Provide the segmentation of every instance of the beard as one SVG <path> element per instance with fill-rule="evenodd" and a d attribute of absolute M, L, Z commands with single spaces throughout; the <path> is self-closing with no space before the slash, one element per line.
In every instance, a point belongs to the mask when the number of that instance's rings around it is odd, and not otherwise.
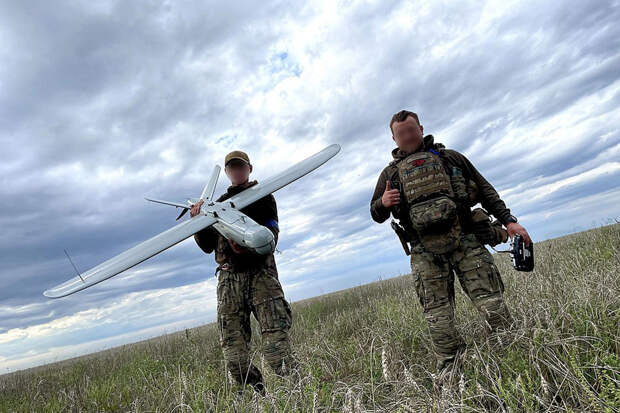
<path fill-rule="evenodd" d="M 399 149 L 407 154 L 412 153 L 416 151 L 421 147 L 423 143 L 423 139 L 421 137 L 417 137 L 407 142 L 402 142 L 400 146 L 399 144 Z"/>

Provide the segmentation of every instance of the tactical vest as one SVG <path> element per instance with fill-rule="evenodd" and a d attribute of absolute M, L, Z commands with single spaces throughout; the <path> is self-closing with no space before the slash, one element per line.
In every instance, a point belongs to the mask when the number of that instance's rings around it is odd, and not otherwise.
<path fill-rule="evenodd" d="M 458 202 L 463 195 L 460 187 L 455 195 L 451 178 L 445 170 L 438 155 L 424 151 L 412 154 L 400 161 L 397 165 L 403 192 L 409 210 L 409 214 L 413 228 L 416 232 L 425 250 L 437 254 L 443 254 L 451 252 L 457 248 L 460 242 L 461 228 L 458 217 L 456 200 Z"/>

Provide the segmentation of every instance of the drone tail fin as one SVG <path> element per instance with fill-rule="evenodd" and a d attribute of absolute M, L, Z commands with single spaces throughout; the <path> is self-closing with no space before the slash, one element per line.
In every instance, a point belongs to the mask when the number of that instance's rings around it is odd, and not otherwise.
<path fill-rule="evenodd" d="M 221 168 L 218 164 L 214 168 L 210 178 L 208 182 L 204 188 L 202 193 L 200 199 L 206 202 L 212 201 L 216 186 Z"/>

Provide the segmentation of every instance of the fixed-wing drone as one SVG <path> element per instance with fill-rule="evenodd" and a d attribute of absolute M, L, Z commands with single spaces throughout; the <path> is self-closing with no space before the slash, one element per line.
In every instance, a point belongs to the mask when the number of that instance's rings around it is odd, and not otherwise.
<path fill-rule="evenodd" d="M 239 210 L 293 182 L 321 166 L 340 151 L 340 145 L 334 144 L 272 177 L 248 188 L 236 195 L 222 202 L 214 202 L 213 196 L 221 168 L 216 166 L 199 200 L 188 200 L 186 204 L 150 199 L 146 200 L 184 208 L 179 218 L 196 202 L 204 200 L 199 214 L 129 249 L 81 274 L 55 287 L 45 291 L 44 295 L 51 298 L 60 298 L 77 292 L 114 276 L 142 262 L 184 240 L 205 228 L 212 226 L 225 237 L 259 254 L 268 254 L 274 252 L 275 246 L 273 234 L 269 229 L 259 224 Z"/>

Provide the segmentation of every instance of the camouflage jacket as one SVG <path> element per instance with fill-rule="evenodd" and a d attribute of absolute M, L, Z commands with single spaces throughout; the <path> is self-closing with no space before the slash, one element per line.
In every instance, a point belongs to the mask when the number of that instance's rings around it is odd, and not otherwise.
<path fill-rule="evenodd" d="M 454 150 L 445 149 L 444 145 L 440 143 L 435 143 L 433 135 L 426 135 L 421 150 L 433 149 L 439 152 L 441 161 L 447 173 L 451 175 L 452 167 L 458 167 L 467 181 L 467 191 L 471 202 L 467 205 L 459 205 L 459 216 L 465 230 L 471 218 L 470 207 L 478 203 L 505 225 L 507 219 L 510 215 L 510 211 L 495 189 L 480 173 L 464 155 Z M 390 180 L 392 188 L 401 188 L 397 165 L 397 163 L 409 155 L 396 147 L 392 152 L 393 160 L 382 171 L 377 182 L 370 204 L 370 210 L 373 220 L 379 223 L 386 221 L 391 215 L 398 220 L 415 243 L 415 232 L 412 228 L 404 196 L 401 191 L 401 204 L 388 208 L 384 207 L 381 199 L 386 187 L 386 181 Z"/>
<path fill-rule="evenodd" d="M 262 269 L 266 269 L 277 276 L 277 271 L 275 261 L 273 254 L 261 255 L 248 251 L 239 254 L 234 252 L 230 246 L 227 239 L 220 234 L 213 227 L 208 227 L 195 234 L 194 238 L 199 247 L 206 253 L 210 253 L 215 251 L 215 260 L 221 266 L 226 263 L 235 271 L 248 271 Z M 274 239 L 277 245 L 279 231 L 277 209 L 275 198 L 270 194 L 239 210 L 259 224 L 265 226 L 271 230 L 274 235 Z M 223 201 L 241 192 L 245 189 L 258 183 L 257 181 L 251 181 L 246 184 L 241 186 L 229 186 L 226 192 L 217 199 L 218 202 Z"/>

